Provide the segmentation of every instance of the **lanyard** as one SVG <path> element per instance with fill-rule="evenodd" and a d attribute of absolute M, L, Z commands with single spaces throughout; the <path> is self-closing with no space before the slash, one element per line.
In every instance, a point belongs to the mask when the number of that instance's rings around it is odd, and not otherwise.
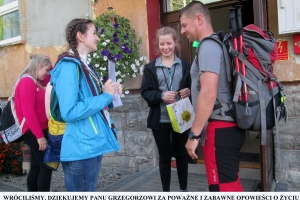
<path fill-rule="evenodd" d="M 164 72 L 163 68 L 161 68 L 163 72 L 164 76 L 167 86 L 168 90 L 171 91 L 172 89 L 172 85 L 175 72 L 176 66 L 178 65 L 175 65 L 173 72 L 173 74 L 171 78 L 169 75 L 170 81 L 170 88 L 168 82 L 166 78 L 165 72 Z M 170 73 L 169 74 L 170 76 Z"/>

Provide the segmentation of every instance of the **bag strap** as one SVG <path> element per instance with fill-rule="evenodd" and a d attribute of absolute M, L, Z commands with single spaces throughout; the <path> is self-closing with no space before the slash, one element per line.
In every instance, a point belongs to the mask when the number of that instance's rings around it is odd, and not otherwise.
<path fill-rule="evenodd" d="M 260 79 L 265 79 L 265 78 L 260 71 L 256 68 L 246 59 L 245 55 L 239 52 L 231 47 L 229 48 L 229 52 L 232 56 L 237 57 L 238 57 L 239 60 L 244 63 L 251 72 Z"/>
<path fill-rule="evenodd" d="M 32 79 L 33 80 L 35 84 L 37 84 L 36 80 L 31 76 L 28 74 L 22 74 L 17 80 L 14 86 L 13 91 L 11 97 L 9 97 L 9 99 L 13 97 L 15 97 L 15 91 L 18 84 L 21 80 L 22 79 L 27 77 Z"/>
<path fill-rule="evenodd" d="M 15 120 L 15 122 L 20 129 L 22 130 L 23 127 L 25 123 L 26 119 L 24 116 L 22 120 L 21 122 L 21 124 L 18 120 L 16 113 L 15 105 L 14 100 L 16 88 L 19 83 L 21 80 L 22 79 L 27 77 L 32 79 L 33 80 L 35 84 L 37 84 L 36 80 L 31 76 L 28 74 L 24 74 L 19 78 L 18 79 L 15 84 L 11 97 L 10 96 L 8 100 L 11 101 L 11 110 Z"/>
<path fill-rule="evenodd" d="M 219 94 L 218 93 L 217 98 L 218 102 L 220 103 L 222 107 L 218 109 L 212 111 L 210 118 L 211 119 L 221 120 L 230 121 L 235 121 L 235 120 L 232 116 L 224 114 L 227 112 L 231 110 L 231 109 L 225 101 L 221 98 Z"/>
<path fill-rule="evenodd" d="M 206 40 L 212 40 L 219 44 L 221 46 L 225 63 L 226 68 L 225 69 L 226 71 L 227 81 L 230 82 L 232 81 L 232 72 L 228 51 L 225 44 L 221 41 L 220 36 L 220 34 L 223 34 L 223 32 L 219 32 L 218 34 L 214 34 L 209 37 L 202 39 L 200 44 L 196 50 L 196 54 L 197 58 L 198 58 L 198 53 L 202 42 Z M 230 116 L 225 115 L 225 112 L 228 112 L 230 109 L 227 103 L 221 98 L 219 94 L 217 94 L 217 98 L 218 102 L 222 105 L 222 107 L 218 109 L 212 111 L 210 118 L 211 119 L 221 120 L 230 121 L 236 121 Z M 196 64 L 198 65 L 198 59 L 196 61 L 197 62 Z M 214 37 L 215 36 L 219 37 L 218 38 L 218 39 Z"/>
<path fill-rule="evenodd" d="M 232 70 L 230 66 L 231 66 L 229 56 L 228 51 L 225 45 L 220 39 L 220 36 L 221 32 L 217 34 L 215 33 L 212 35 L 208 37 L 203 38 L 200 42 L 200 44 L 197 48 L 195 53 L 196 57 L 196 63 L 198 66 L 198 55 L 201 45 L 202 42 L 206 40 L 212 40 L 219 44 L 221 47 L 223 52 L 225 64 L 226 68 L 225 68 L 227 76 L 228 83 L 232 81 Z M 219 39 L 218 39 L 215 37 L 213 36 L 217 36 Z"/>

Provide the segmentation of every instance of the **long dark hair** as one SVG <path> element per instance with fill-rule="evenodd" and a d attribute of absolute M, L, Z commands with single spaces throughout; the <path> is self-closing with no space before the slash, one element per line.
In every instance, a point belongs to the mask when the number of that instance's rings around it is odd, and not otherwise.
<path fill-rule="evenodd" d="M 76 57 L 80 60 L 80 57 L 76 47 L 77 47 L 78 42 L 76 38 L 77 31 L 78 32 L 82 32 L 80 33 L 85 34 L 88 29 L 88 26 L 92 24 L 93 24 L 93 22 L 92 20 L 84 19 L 74 19 L 67 25 L 66 32 L 66 39 L 69 45 L 69 49 L 71 49 Z"/>

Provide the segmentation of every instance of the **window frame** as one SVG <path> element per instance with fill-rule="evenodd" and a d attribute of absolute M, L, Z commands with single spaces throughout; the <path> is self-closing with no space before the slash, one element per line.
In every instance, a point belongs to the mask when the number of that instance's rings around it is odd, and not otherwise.
<path fill-rule="evenodd" d="M 235 3 L 239 1 L 242 1 L 240 0 L 217 0 L 217 1 L 209 3 L 204 4 L 209 8 L 209 9 L 213 7 L 217 7 L 229 4 L 230 3 L 234 4 Z M 167 1 L 169 0 L 161 0 L 162 12 L 162 14 L 170 13 L 174 12 L 178 12 L 180 10 L 167 11 L 169 6 Z M 202 0 L 197 0 L 200 1 Z"/>
<path fill-rule="evenodd" d="M 19 10 L 19 4 L 18 0 L 17 0 L 15 1 L 14 1 L 10 3 L 6 4 L 2 6 L 0 6 L 0 17 L 5 15 Z M 0 42 L 0 46 L 7 45 L 7 44 L 16 43 L 21 41 L 21 32 L 19 36 L 18 36 L 7 39 L 1 40 Z"/>

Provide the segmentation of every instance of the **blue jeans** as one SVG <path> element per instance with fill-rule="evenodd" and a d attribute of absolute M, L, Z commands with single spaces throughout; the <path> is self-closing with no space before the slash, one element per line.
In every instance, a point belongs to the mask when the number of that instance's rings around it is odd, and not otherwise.
<path fill-rule="evenodd" d="M 65 181 L 66 190 L 69 191 L 96 191 L 96 186 L 100 171 L 102 159 L 102 155 L 96 157 L 88 159 L 75 161 L 63 162 L 62 161 L 62 166 L 64 171 Z"/>

